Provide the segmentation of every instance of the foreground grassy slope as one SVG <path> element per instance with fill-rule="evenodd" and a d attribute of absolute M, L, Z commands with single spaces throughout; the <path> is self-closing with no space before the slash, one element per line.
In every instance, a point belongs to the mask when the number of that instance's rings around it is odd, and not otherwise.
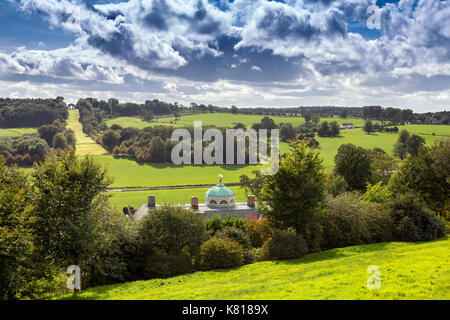
<path fill-rule="evenodd" d="M 90 137 L 83 133 L 82 129 L 82 125 L 79 121 L 79 109 L 69 110 L 69 117 L 67 121 L 67 126 L 74 131 L 76 140 L 76 154 L 80 156 L 91 155 L 97 156 L 98 155 L 103 155 L 109 153 L 102 146 L 96 143 Z"/>
<path fill-rule="evenodd" d="M 450 241 L 448 237 L 437 241 L 422 243 L 402 243 L 398 242 L 356 246 L 331 250 L 313 254 L 301 259 L 277 262 L 263 262 L 245 266 L 237 269 L 202 272 L 165 279 L 155 279 L 147 281 L 140 281 L 94 288 L 77 295 L 69 295 L 58 298 L 73 299 L 446 299 L 450 299 Z M 377 265 L 381 270 L 381 289 L 368 290 L 366 286 L 367 278 L 371 275 L 366 273 L 369 265 Z"/>

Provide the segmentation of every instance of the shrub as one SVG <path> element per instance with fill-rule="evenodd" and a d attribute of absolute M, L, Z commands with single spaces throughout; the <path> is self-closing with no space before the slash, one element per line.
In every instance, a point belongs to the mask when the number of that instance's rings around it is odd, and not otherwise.
<path fill-rule="evenodd" d="M 327 181 L 327 192 L 335 196 L 336 196 L 343 193 L 347 191 L 349 187 L 346 181 L 341 175 L 337 174 L 334 174 L 330 175 Z"/>
<path fill-rule="evenodd" d="M 253 247 L 260 247 L 274 234 L 274 229 L 266 218 L 257 219 L 254 215 L 250 215 L 252 216 L 247 217 L 248 223 L 247 227 L 247 231 L 249 235 L 251 243 Z"/>
<path fill-rule="evenodd" d="M 322 224 L 323 228 L 323 240 L 322 247 L 325 249 L 361 244 L 389 241 L 392 239 L 391 230 L 391 222 L 389 214 L 378 204 L 365 202 L 359 193 L 353 192 L 342 194 L 336 197 L 328 197 L 325 203 L 325 211 Z"/>
<path fill-rule="evenodd" d="M 165 206 L 157 209 L 151 210 L 151 212 L 141 220 L 139 228 L 139 235 L 142 242 L 144 254 L 148 259 L 147 265 L 145 273 L 146 277 L 168 276 L 178 274 L 183 270 L 188 270 L 185 256 L 190 256 L 191 266 L 198 254 L 201 245 L 206 238 L 206 234 L 204 218 L 193 211 L 178 207 Z M 165 271 L 155 267 L 159 264 Z"/>
<path fill-rule="evenodd" d="M 243 248 L 250 248 L 251 244 L 249 236 L 247 233 L 235 227 L 229 227 L 227 226 L 222 229 L 215 234 L 215 237 L 222 238 L 228 238 L 237 242 L 242 245 Z"/>
<path fill-rule="evenodd" d="M 306 255 L 308 251 L 308 247 L 304 239 L 299 235 L 293 232 L 276 232 L 272 237 L 264 243 L 261 254 L 263 260 L 278 260 L 293 259 L 302 257 Z"/>
<path fill-rule="evenodd" d="M 233 240 L 226 238 L 213 238 L 203 243 L 200 249 L 200 264 L 203 269 L 208 270 L 212 269 L 229 268 L 237 267 L 242 265 L 244 261 L 244 251 L 241 245 L 237 242 Z"/>
<path fill-rule="evenodd" d="M 427 241 L 436 239 L 445 236 L 445 224 L 430 210 L 426 208 L 417 200 L 417 196 L 411 193 L 402 196 L 392 201 L 390 212 L 393 221 L 394 231 L 394 236 L 395 240 L 406 241 Z"/>

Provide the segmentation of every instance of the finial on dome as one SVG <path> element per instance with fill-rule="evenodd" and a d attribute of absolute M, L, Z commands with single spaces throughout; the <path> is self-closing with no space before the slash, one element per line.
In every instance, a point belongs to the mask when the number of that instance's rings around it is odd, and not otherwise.
<path fill-rule="evenodd" d="M 222 183 L 223 175 L 219 174 L 221 175 L 218 175 L 219 181 L 220 186 Z"/>

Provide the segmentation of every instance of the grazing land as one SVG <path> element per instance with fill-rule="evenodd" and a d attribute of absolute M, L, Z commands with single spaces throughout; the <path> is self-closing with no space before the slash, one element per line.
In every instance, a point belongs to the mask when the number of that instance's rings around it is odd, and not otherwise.
<path fill-rule="evenodd" d="M 237 123 L 245 124 L 248 129 L 255 123 L 259 123 L 264 116 L 262 115 L 249 115 L 225 113 L 206 113 L 204 114 L 195 114 L 183 116 L 183 115 L 177 120 L 173 117 L 161 117 L 154 121 L 148 122 L 136 117 L 121 117 L 112 119 L 107 121 L 107 125 L 118 124 L 123 127 L 132 127 L 141 128 L 158 125 L 165 125 L 180 126 L 193 125 L 195 121 L 202 121 L 202 125 L 214 125 L 224 127 L 232 127 Z M 304 118 L 300 117 L 270 116 L 277 124 L 284 123 L 291 123 L 295 126 L 305 123 Z M 320 121 L 336 121 L 340 124 L 342 123 L 351 122 L 356 126 L 361 126 L 365 123 L 363 119 L 355 118 L 344 119 L 335 117 L 337 118 L 321 118 Z"/>
<path fill-rule="evenodd" d="M 88 136 L 82 132 L 82 125 L 79 121 L 79 109 L 74 110 L 69 110 L 69 117 L 67 121 L 67 126 L 74 131 L 76 140 L 76 154 L 80 156 L 91 155 L 97 156 L 102 155 L 109 153 L 102 146 L 98 144 Z"/>
<path fill-rule="evenodd" d="M 4 128 L 0 129 L 0 136 L 18 136 L 29 133 L 35 133 L 37 132 L 37 128 L 13 128 L 3 129 Z"/>
<path fill-rule="evenodd" d="M 213 166 L 203 165 L 181 165 L 154 163 L 139 163 L 133 160 L 126 158 L 116 157 L 109 155 L 95 157 L 96 161 L 106 167 L 110 175 L 115 178 L 111 187 L 115 188 L 132 187 L 146 187 L 169 186 L 209 184 L 216 184 L 218 175 L 223 173 L 225 183 L 239 182 L 239 176 L 243 174 L 249 175 L 252 171 L 257 169 L 257 166 L 235 165 L 217 165 Z"/>
<path fill-rule="evenodd" d="M 111 192 L 107 194 L 110 195 L 110 201 L 111 205 L 120 211 L 124 207 L 129 205 L 136 209 L 140 207 L 143 204 L 147 202 L 147 196 L 151 194 L 156 196 L 156 202 L 158 205 L 167 204 L 186 204 L 190 203 L 191 196 L 197 196 L 199 199 L 199 203 L 205 203 L 205 192 L 210 188 L 191 188 L 189 189 L 171 189 L 157 190 L 135 191 Z M 237 186 L 232 188 L 236 195 L 236 202 L 245 202 L 247 201 L 244 190 Z"/>
<path fill-rule="evenodd" d="M 305 258 L 285 261 L 261 262 L 229 270 L 220 270 L 194 273 L 165 279 L 158 279 L 132 282 L 93 288 L 76 295 L 68 295 L 55 298 L 60 299 L 211 299 L 360 299 L 450 299 L 450 239 L 447 237 L 436 241 L 417 243 L 408 243 L 398 242 L 364 245 L 335 249 L 309 255 Z M 366 285 L 368 277 L 367 268 L 372 265 L 378 266 L 381 271 L 381 288 L 369 290 Z"/>

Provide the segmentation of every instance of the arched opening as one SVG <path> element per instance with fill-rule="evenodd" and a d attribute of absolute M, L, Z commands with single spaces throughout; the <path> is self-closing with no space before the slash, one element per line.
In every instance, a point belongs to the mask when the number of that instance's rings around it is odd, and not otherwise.
<path fill-rule="evenodd" d="M 212 204 L 216 204 L 218 203 L 214 200 L 212 200 L 208 203 Z"/>
<path fill-rule="evenodd" d="M 227 204 L 229 203 L 225 200 L 222 200 L 220 203 L 222 205 Z"/>

